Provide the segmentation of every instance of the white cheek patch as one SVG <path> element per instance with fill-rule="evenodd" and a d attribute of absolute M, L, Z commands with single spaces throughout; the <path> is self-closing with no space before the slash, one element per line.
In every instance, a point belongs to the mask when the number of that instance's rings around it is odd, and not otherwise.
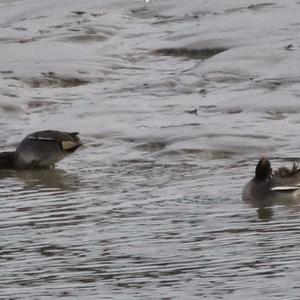
<path fill-rule="evenodd" d="M 75 147 L 76 146 L 78 146 L 78 143 L 71 141 L 62 141 L 61 143 L 62 149 L 66 151 L 71 149 Z"/>

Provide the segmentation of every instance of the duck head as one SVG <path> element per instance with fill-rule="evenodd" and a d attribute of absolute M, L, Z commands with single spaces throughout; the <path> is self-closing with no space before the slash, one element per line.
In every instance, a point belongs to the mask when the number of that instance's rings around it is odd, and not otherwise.
<path fill-rule="evenodd" d="M 79 132 L 73 132 L 71 133 L 67 133 L 67 134 L 59 143 L 62 151 L 68 154 L 70 154 L 74 152 L 81 146 L 82 146 L 82 143 L 78 137 Z"/>
<path fill-rule="evenodd" d="M 263 157 L 259 160 L 259 161 L 256 167 L 255 174 L 255 179 L 258 181 L 262 181 L 266 180 L 266 179 L 271 177 L 272 173 L 271 163 L 270 162 L 267 158 Z"/>

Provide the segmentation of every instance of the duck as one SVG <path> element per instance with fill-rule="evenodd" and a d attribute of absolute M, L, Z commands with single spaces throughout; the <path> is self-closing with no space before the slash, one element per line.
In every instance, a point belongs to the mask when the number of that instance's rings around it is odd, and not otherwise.
<path fill-rule="evenodd" d="M 291 169 L 285 167 L 281 167 L 277 170 L 273 172 L 272 168 L 271 163 L 268 158 L 262 157 L 259 161 L 256 166 L 255 172 L 255 176 L 244 186 L 242 193 L 242 197 L 245 202 L 248 202 L 261 205 L 272 205 L 275 203 L 285 203 L 292 201 L 300 200 L 300 169 L 295 163 Z"/>
<path fill-rule="evenodd" d="M 79 132 L 66 132 L 51 130 L 44 130 L 29 134 L 20 142 L 15 151 L 5 152 L 0 152 L 0 169 L 37 169 L 54 168 L 56 163 L 77 150 L 82 144 L 78 136 Z"/>

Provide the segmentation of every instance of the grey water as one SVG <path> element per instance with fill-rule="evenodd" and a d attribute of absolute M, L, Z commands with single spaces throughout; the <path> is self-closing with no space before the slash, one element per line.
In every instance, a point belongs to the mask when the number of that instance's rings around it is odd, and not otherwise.
<path fill-rule="evenodd" d="M 55 170 L 19 171 L 0 170 L 0 299 L 299 299 L 300 266 L 299 253 L 300 211 L 297 203 L 267 207 L 251 207 L 241 201 L 242 186 L 253 176 L 256 163 L 262 154 L 270 156 L 274 167 L 289 163 L 300 157 L 299 146 L 300 103 L 298 18 L 300 6 L 297 1 L 228 1 L 224 3 L 217 1 L 118 1 L 20 0 L 16 1 L 0 1 L 0 150 L 13 149 L 26 134 L 43 129 L 79 131 L 85 146 L 58 164 Z"/>

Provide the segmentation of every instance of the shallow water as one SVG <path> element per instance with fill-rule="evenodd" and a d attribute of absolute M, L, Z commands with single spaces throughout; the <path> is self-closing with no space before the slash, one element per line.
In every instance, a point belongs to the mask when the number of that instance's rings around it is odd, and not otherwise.
<path fill-rule="evenodd" d="M 176 0 L 150 1 L 58 1 L 0 1 L 0 102 L 1 150 L 13 148 L 28 133 L 43 129 L 79 131 L 85 146 L 58 164 L 57 169 L 49 171 L 0 171 L 0 227 L 1 233 L 0 256 L 0 299 L 242 299 L 299 299 L 299 208 L 297 203 L 260 209 L 247 206 L 241 199 L 242 186 L 252 177 L 258 159 L 262 154 L 270 156 L 275 167 L 298 157 L 300 109 L 298 18 L 300 6 L 297 1 L 273 1 L 269 3 L 261 1 L 190 1 L 188 5 Z"/>

